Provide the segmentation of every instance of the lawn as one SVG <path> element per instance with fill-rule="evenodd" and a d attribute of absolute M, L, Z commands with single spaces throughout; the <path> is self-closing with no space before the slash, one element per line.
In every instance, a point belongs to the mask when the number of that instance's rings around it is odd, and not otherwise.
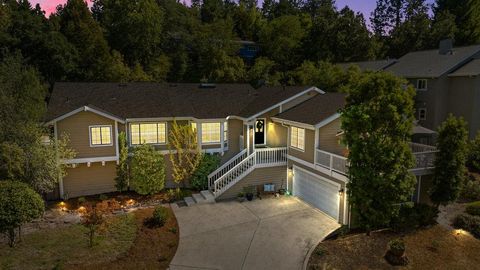
<path fill-rule="evenodd" d="M 392 239 L 401 237 L 401 235 L 388 231 L 374 232 L 370 237 L 363 234 L 352 235 L 334 240 L 325 241 L 319 244 L 314 252 L 313 252 L 308 265 L 308 269 L 356 269 L 416 269 L 420 270 L 427 269 L 459 269 L 463 270 L 470 269 L 480 269 L 480 258 L 479 254 L 480 246 L 480 240 L 476 239 L 472 236 L 462 231 L 449 231 L 438 225 L 433 227 L 419 230 L 415 232 L 405 235 L 406 253 L 410 262 L 408 266 L 404 267 L 393 267 L 388 264 L 383 257 L 386 251 L 387 243 Z"/>
<path fill-rule="evenodd" d="M 151 228 L 144 225 L 145 219 L 151 217 L 153 209 L 149 208 L 135 211 L 128 214 L 108 218 L 103 226 L 94 246 L 90 249 L 86 233 L 86 228 L 81 225 L 77 224 L 66 227 L 37 231 L 23 237 L 23 241 L 14 248 L 10 248 L 4 243 L 0 243 L 0 269 L 4 270 L 11 269 L 129 269 L 166 269 L 175 254 L 178 243 L 178 226 L 172 211 L 168 207 L 169 217 L 164 226 Z"/>

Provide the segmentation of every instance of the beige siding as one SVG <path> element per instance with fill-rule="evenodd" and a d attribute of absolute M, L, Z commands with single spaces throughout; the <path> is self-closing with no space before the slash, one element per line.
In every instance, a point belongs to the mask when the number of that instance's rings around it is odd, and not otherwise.
<path fill-rule="evenodd" d="M 315 140 L 315 133 L 314 131 L 309 129 L 305 129 L 305 147 L 304 151 L 302 151 L 293 147 L 292 148 L 289 141 L 288 143 L 289 147 L 288 151 L 290 155 L 303 160 L 310 163 L 314 163 Z"/>
<path fill-rule="evenodd" d="M 338 155 L 342 155 L 342 156 L 346 155 L 347 151 L 346 147 L 341 144 L 341 136 L 336 136 L 341 129 L 341 119 L 339 118 L 324 126 L 319 129 L 319 137 L 318 148 L 324 151 L 330 152 Z"/>
<path fill-rule="evenodd" d="M 243 149 L 240 149 L 240 137 L 243 133 L 243 121 L 239 120 L 229 120 L 228 123 L 228 151 L 225 152 L 223 157 L 222 158 L 222 163 L 223 163 L 229 160 Z M 244 144 L 244 147 L 246 147 L 246 144 Z"/>
<path fill-rule="evenodd" d="M 448 94 L 448 112 L 453 114 L 458 117 L 461 116 L 466 120 L 468 125 L 470 138 L 473 139 L 480 129 L 480 116 L 479 112 L 480 102 L 480 77 L 454 77 L 450 78 L 450 82 Z"/>
<path fill-rule="evenodd" d="M 316 92 L 318 91 L 311 91 L 291 101 L 286 103 L 281 106 L 283 112 L 284 111 L 285 111 L 315 96 L 320 93 Z"/>
<path fill-rule="evenodd" d="M 67 169 L 67 176 L 63 178 L 64 192 L 70 198 L 82 196 L 100 194 L 115 191 L 116 163 L 114 162 L 107 162 L 103 167 L 101 163 L 97 162 L 91 164 L 90 168 L 85 164 L 80 164 L 75 168 L 71 168 Z"/>
<path fill-rule="evenodd" d="M 289 160 L 288 163 L 288 168 L 293 168 L 293 165 L 302 169 L 313 173 L 319 176 L 320 177 L 328 179 L 332 181 L 341 185 L 341 188 L 346 189 L 346 185 L 345 182 L 339 180 L 329 176 L 309 167 L 303 165 L 299 163 Z M 345 224 L 347 223 L 348 217 L 348 206 L 347 209 L 347 220 L 344 221 L 345 205 L 349 201 L 347 200 L 346 199 L 346 193 L 343 194 L 345 195 L 340 196 L 339 217 L 339 222 L 343 222 Z M 293 179 L 294 177 L 291 173 L 288 177 L 288 190 L 292 191 L 293 183 Z"/>
<path fill-rule="evenodd" d="M 115 129 L 115 121 L 91 112 L 80 112 L 57 122 L 57 133 L 59 136 L 63 134 L 68 135 L 70 141 L 69 145 L 76 153 L 76 158 L 111 156 L 116 156 L 115 145 L 115 138 L 116 134 Z M 112 125 L 112 146 L 104 146 L 90 147 L 90 141 L 89 126 L 94 125 Z"/>
<path fill-rule="evenodd" d="M 265 184 L 270 183 L 274 184 L 276 190 L 287 187 L 286 186 L 287 170 L 286 166 L 277 166 L 279 167 L 264 168 L 260 168 L 256 169 L 241 180 L 229 189 L 218 198 L 218 200 L 222 200 L 236 198 L 238 194 L 242 191 L 244 187 L 252 186 L 256 186 Z"/>

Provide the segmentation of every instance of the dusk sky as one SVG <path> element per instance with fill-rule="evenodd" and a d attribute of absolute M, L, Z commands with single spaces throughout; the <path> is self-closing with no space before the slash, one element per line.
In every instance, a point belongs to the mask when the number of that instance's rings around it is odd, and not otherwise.
<path fill-rule="evenodd" d="M 367 20 L 370 16 L 370 14 L 373 10 L 375 8 L 376 0 L 336 0 L 337 6 L 340 9 L 347 5 L 353 10 L 362 12 Z M 55 10 L 55 9 L 58 4 L 62 4 L 67 0 L 30 0 L 33 4 L 40 3 L 41 7 L 45 10 L 48 16 L 51 12 Z M 433 3 L 435 0 L 427 0 L 428 3 Z M 262 1 L 260 0 L 259 3 Z"/>

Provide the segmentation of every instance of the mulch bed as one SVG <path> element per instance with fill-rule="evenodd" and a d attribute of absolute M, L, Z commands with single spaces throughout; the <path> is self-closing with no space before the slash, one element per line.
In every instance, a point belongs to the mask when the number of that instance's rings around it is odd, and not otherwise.
<path fill-rule="evenodd" d="M 106 269 L 110 270 L 117 269 L 167 269 L 176 252 L 178 246 L 179 238 L 178 224 L 172 210 L 168 207 L 169 217 L 165 225 L 161 227 L 156 227 L 152 228 L 145 225 L 145 220 L 152 216 L 153 208 L 138 210 L 134 212 L 137 222 L 139 228 L 137 236 L 130 250 L 115 261 L 101 264 L 92 264 L 69 266 L 65 269 Z"/>
<path fill-rule="evenodd" d="M 373 232 L 370 237 L 363 234 L 350 235 L 336 240 L 325 241 L 319 244 L 316 249 L 312 254 L 307 269 L 353 269 L 357 270 L 370 269 L 417 269 L 421 270 L 426 269 L 450 269 L 455 270 L 480 269 L 480 240 L 474 238 L 473 236 L 455 231 L 449 231 L 437 225 L 433 227 L 419 230 L 404 236 L 406 247 L 406 253 L 410 262 L 406 267 L 394 267 L 388 264 L 384 258 L 388 242 L 395 238 L 402 237 L 402 235 L 389 231 Z"/>

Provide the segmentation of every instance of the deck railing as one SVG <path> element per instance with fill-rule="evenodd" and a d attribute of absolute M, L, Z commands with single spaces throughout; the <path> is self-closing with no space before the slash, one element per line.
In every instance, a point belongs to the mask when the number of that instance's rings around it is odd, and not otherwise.
<path fill-rule="evenodd" d="M 435 158 L 438 151 L 436 147 L 422 144 L 414 143 L 410 143 L 410 146 L 412 150 L 413 154 L 415 158 L 415 165 L 414 170 L 425 169 L 431 169 L 435 167 L 434 162 L 435 164 Z"/>
<path fill-rule="evenodd" d="M 331 170 L 341 174 L 346 175 L 347 173 L 347 162 L 348 164 L 347 158 L 342 156 L 338 155 L 318 149 L 316 149 L 316 157 L 315 164 L 323 167 L 329 170 Z"/>
<path fill-rule="evenodd" d="M 247 149 L 244 149 L 239 153 L 232 158 L 227 162 L 208 175 L 208 179 L 209 187 L 212 187 L 213 183 L 223 175 L 245 159 L 247 156 Z"/>

